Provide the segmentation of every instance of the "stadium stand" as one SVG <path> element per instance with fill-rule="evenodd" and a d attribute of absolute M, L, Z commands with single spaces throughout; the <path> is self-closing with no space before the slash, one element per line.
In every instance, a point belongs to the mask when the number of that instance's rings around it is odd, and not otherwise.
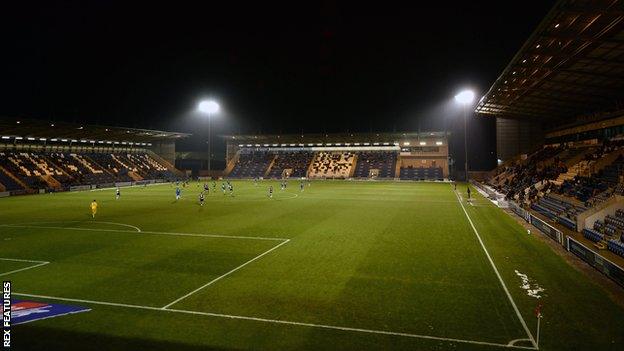
<path fill-rule="evenodd" d="M 317 178 L 391 179 L 422 180 L 431 179 L 440 180 L 449 178 L 448 132 L 394 132 L 392 133 L 370 133 L 287 135 L 226 135 L 226 160 L 225 175 L 234 178 L 248 178 L 257 177 L 280 178 L 287 176 Z"/>
<path fill-rule="evenodd" d="M 4 186 L 6 191 L 17 190 L 21 190 L 25 187 L 18 183 L 18 180 L 14 178 L 10 172 L 5 169 L 3 165 L 5 164 L 4 158 L 4 154 L 0 152 L 0 183 Z"/>
<path fill-rule="evenodd" d="M 608 240 L 607 245 L 608 249 L 618 255 L 624 257 L 624 238 L 621 238 L 622 241 L 618 241 L 613 239 Z"/>
<path fill-rule="evenodd" d="M 624 257 L 624 211 L 620 209 L 616 210 L 615 215 L 607 215 L 603 220 L 599 220 L 594 223 L 594 229 L 589 229 L 587 228 L 583 230 L 583 236 L 594 242 L 599 242 L 606 243 L 607 249 L 617 255 Z"/>
<path fill-rule="evenodd" d="M 274 162 L 270 169 L 269 176 L 271 178 L 302 177 L 305 177 L 309 166 L 314 156 L 314 152 L 304 151 L 293 151 L 280 152 L 276 153 L 276 157 Z"/>
<path fill-rule="evenodd" d="M 442 168 L 438 167 L 415 167 L 410 166 L 406 167 L 402 167 L 400 170 L 400 179 L 407 180 L 427 180 L 442 179 Z"/>
<path fill-rule="evenodd" d="M 310 168 L 310 171 L 308 175 L 311 178 L 346 178 L 351 177 L 351 171 L 356 160 L 356 155 L 351 152 L 319 152 L 314 159 Z"/>
<path fill-rule="evenodd" d="M 532 200 L 536 200 L 537 192 L 545 187 L 549 187 L 545 181 L 557 179 L 561 173 L 567 172 L 567 168 L 562 160 L 556 156 L 565 150 L 560 147 L 544 147 L 533 154 L 523 161 L 519 161 L 505 168 L 500 175 L 489 182 L 492 187 L 506 195 L 506 199 L 513 199 L 519 202 L 524 202 L 525 199 Z"/>
<path fill-rule="evenodd" d="M 175 178 L 174 174 L 145 153 L 130 154 L 126 153 L 91 153 L 82 155 L 73 153 L 10 153 L 0 153 L 0 165 L 3 170 L 0 175 L 0 183 L 4 185 L 7 190 L 25 189 L 12 178 L 17 177 L 30 189 L 65 189 L 71 186 L 90 184 L 100 184 L 118 182 L 125 182 L 135 180 L 128 176 L 129 172 L 135 171 L 141 175 L 141 179 L 163 179 L 170 180 Z M 129 162 L 134 159 L 137 163 Z"/>
<path fill-rule="evenodd" d="M 549 194 L 548 193 L 531 206 L 532 208 L 546 216 L 553 219 L 572 230 L 576 230 L 577 226 L 576 221 L 577 215 L 587 210 L 587 208 L 569 202 L 563 198 L 556 198 Z"/>
<path fill-rule="evenodd" d="M 124 164 L 117 159 L 113 154 L 103 153 L 90 153 L 86 155 L 86 156 L 98 164 L 105 170 L 109 173 L 113 175 L 119 181 L 126 182 L 134 180 L 128 175 L 129 168 Z"/>
<path fill-rule="evenodd" d="M 93 126 L 80 125 L 58 122 L 52 130 L 49 123 L 28 119 L 13 120 L 8 118 L 0 118 L 0 130 L 4 131 L 0 144 L 0 191 L 13 195 L 50 191 L 69 190 L 74 186 L 88 185 L 93 186 L 112 186 L 118 182 L 169 180 L 186 178 L 184 174 L 172 166 L 172 162 L 175 157 L 175 140 L 188 136 L 188 134 L 140 129 Z"/>
<path fill-rule="evenodd" d="M 270 164 L 276 156 L 266 151 L 245 151 L 241 153 L 237 163 L 229 176 L 235 178 L 244 178 L 263 177 L 265 174 Z"/>
<path fill-rule="evenodd" d="M 395 178 L 395 173 L 397 158 L 397 152 L 383 152 L 359 152 L 357 155 L 357 162 L 355 170 L 354 177 L 361 178 L 372 178 L 372 173 L 376 174 L 374 178 Z"/>
<path fill-rule="evenodd" d="M 321 152 L 317 154 L 312 151 L 261 151 L 241 152 L 239 159 L 229 176 L 234 178 L 259 177 L 265 176 L 271 178 L 296 177 L 304 177 L 345 178 L 349 177 L 362 178 L 394 178 L 397 161 L 397 152 L 393 151 L 330 152 Z M 436 170 L 437 174 L 442 174 L 441 168 Z M 310 168 L 310 174 L 307 173 Z"/>
<path fill-rule="evenodd" d="M 621 102 L 624 95 L 623 62 L 624 52 L 622 14 L 614 9 L 622 3 L 594 1 L 559 1 L 522 46 L 484 95 L 480 98 L 474 111 L 478 115 L 495 119 L 497 140 L 496 153 L 499 167 L 484 177 L 488 185 L 504 196 L 512 210 L 530 223 L 549 222 L 548 227 L 537 225 L 535 227 L 560 243 L 569 251 L 621 284 L 624 270 L 624 212 L 624 130 L 624 111 Z M 550 229 L 555 229 L 559 235 L 554 235 Z"/>
<path fill-rule="evenodd" d="M 595 231 L 595 230 L 590 229 L 586 228 L 583 231 L 583 233 L 584 237 L 594 242 L 600 242 L 604 240 L 604 235 Z"/>
<path fill-rule="evenodd" d="M 48 187 L 46 183 L 41 177 L 40 169 L 31 161 L 27 154 L 9 153 L 2 153 L 0 156 L 0 165 L 7 171 L 22 181 L 28 188 L 46 188 Z"/>
<path fill-rule="evenodd" d="M 52 152 L 48 156 L 51 160 L 64 169 L 65 172 L 71 177 L 70 186 L 78 185 L 93 184 L 110 183 L 115 181 L 115 179 L 112 175 L 105 171 L 98 165 L 89 161 L 81 155 L 65 153 L 56 153 Z"/>

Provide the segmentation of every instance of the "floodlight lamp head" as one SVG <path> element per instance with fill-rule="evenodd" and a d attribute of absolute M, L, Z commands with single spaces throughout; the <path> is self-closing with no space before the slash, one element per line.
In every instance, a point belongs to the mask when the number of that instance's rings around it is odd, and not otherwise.
<path fill-rule="evenodd" d="M 217 113 L 219 111 L 220 107 L 218 103 L 212 100 L 203 100 L 205 101 L 201 101 L 198 105 L 198 110 L 203 113 L 210 115 Z"/>
<path fill-rule="evenodd" d="M 465 105 L 472 103 L 474 100 L 475 94 L 473 91 L 469 90 L 466 90 L 462 91 L 456 95 L 455 96 L 455 100 L 459 103 Z"/>

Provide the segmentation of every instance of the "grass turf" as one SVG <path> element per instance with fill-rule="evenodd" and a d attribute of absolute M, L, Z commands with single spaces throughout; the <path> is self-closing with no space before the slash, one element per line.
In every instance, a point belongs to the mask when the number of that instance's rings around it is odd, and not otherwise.
<path fill-rule="evenodd" d="M 280 191 L 277 182 L 234 182 L 234 196 L 210 193 L 203 208 L 196 203 L 200 188 L 195 182 L 183 189 L 183 198 L 176 202 L 172 185 L 122 189 L 122 199 L 114 200 L 114 190 L 0 198 L 0 257 L 51 262 L 46 265 L 3 276 L 13 282 L 13 292 L 146 307 L 138 308 L 18 296 L 14 297 L 92 307 L 92 311 L 13 327 L 15 349 L 118 349 L 346 349 L 497 350 L 515 339 L 527 339 L 526 333 L 450 185 L 441 183 L 403 183 L 330 181 L 313 183 L 302 192 L 293 180 L 286 191 Z M 605 293 L 504 213 L 477 195 L 475 206 L 464 205 L 529 328 L 535 336 L 534 309 L 538 301 L 527 295 L 515 270 L 521 271 L 545 289 L 540 350 L 592 349 L 597 351 L 624 348 L 624 311 L 607 298 Z M 207 314 L 192 314 L 159 309 L 233 270 L 235 271 L 172 305 L 168 308 Z M 0 260 L 0 273 L 28 267 L 28 263 Z M 94 197 L 100 204 L 96 221 L 92 221 L 88 207 Z M 164 232 L 214 234 L 227 237 L 168 235 Z M 273 199 L 266 198 L 269 183 L 277 190 Z M 354 328 L 363 330 L 330 329 L 323 326 Z M 316 325 L 283 324 L 284 321 Z M 531 346 L 526 340 L 515 345 Z M 443 339 L 475 341 L 468 343 Z"/>

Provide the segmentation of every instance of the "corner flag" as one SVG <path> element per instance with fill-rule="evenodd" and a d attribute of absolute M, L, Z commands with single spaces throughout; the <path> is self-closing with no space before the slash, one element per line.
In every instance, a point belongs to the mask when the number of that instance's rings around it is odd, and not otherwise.
<path fill-rule="evenodd" d="M 536 317 L 538 318 L 542 318 L 542 312 L 541 314 L 542 304 L 538 304 L 534 311 Z"/>
<path fill-rule="evenodd" d="M 542 305 L 543 304 L 539 303 L 538 304 L 534 311 L 535 315 L 537 319 L 537 325 L 536 340 L 535 345 L 538 349 L 539 348 L 540 332 L 540 321 L 542 317 L 541 308 L 542 310 Z"/>

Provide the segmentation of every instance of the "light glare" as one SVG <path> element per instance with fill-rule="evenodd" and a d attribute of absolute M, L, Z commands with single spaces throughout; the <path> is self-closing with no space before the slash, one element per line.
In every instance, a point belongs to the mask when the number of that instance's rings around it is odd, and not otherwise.
<path fill-rule="evenodd" d="M 465 90 L 455 95 L 455 100 L 460 103 L 463 104 L 468 104 L 473 102 L 474 98 L 475 95 L 473 91 L 469 90 Z"/>
<path fill-rule="evenodd" d="M 208 100 L 206 101 L 201 101 L 198 106 L 198 110 L 203 113 L 209 114 L 213 114 L 218 112 L 220 108 L 219 104 L 212 100 Z"/>

